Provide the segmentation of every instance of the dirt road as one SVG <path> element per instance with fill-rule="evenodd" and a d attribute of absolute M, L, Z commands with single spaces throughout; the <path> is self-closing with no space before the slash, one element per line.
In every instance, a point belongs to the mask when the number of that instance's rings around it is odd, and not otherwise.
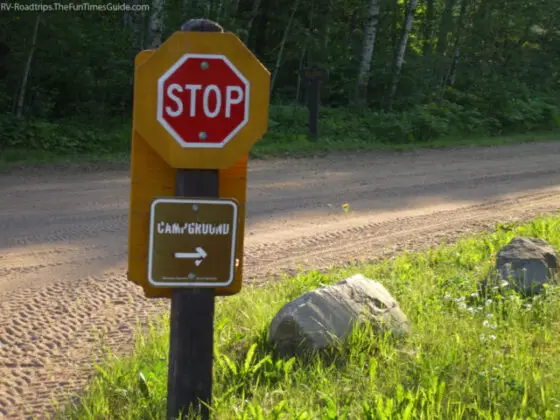
<path fill-rule="evenodd" d="M 353 260 L 366 260 L 404 249 L 419 249 L 491 226 L 497 221 L 520 220 L 560 210 L 560 142 L 516 146 L 413 152 L 403 154 L 373 153 L 300 160 L 255 161 L 250 163 L 245 261 L 247 279 L 260 284 L 270 280 L 269 274 L 302 266 L 320 268 Z M 0 178 L 0 417 L 23 417 L 27 414 L 44 415 L 53 399 L 61 400 L 84 385 L 91 370 L 94 351 L 106 344 L 118 349 L 130 344 L 135 323 L 167 308 L 167 302 L 146 301 L 138 288 L 126 281 L 128 173 L 126 168 L 88 170 L 72 168 L 55 170 L 16 171 Z M 349 203 L 351 212 L 345 215 L 341 208 L 342 203 Z"/>

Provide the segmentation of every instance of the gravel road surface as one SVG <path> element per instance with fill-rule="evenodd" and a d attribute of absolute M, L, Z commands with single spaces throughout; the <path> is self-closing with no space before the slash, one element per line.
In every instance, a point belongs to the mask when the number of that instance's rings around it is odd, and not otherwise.
<path fill-rule="evenodd" d="M 452 241 L 462 235 L 492 227 L 497 222 L 517 221 L 560 211 L 560 141 L 493 148 L 469 148 L 392 153 L 366 153 L 306 159 L 290 159 L 250 162 L 245 257 L 246 282 L 264 284 L 280 272 L 304 268 L 323 268 L 352 261 L 372 260 L 406 249 L 424 249 L 445 240 Z M 0 177 L 0 417 L 15 418 L 44 417 L 54 401 L 62 401 L 87 383 L 93 362 L 104 345 L 124 352 L 131 344 L 136 323 L 145 323 L 150 317 L 167 309 L 168 301 L 144 300 L 141 289 L 125 280 L 127 244 L 128 169 L 115 167 L 77 167 L 16 169 Z M 351 212 L 345 215 L 341 208 L 342 203 L 349 203 Z"/>

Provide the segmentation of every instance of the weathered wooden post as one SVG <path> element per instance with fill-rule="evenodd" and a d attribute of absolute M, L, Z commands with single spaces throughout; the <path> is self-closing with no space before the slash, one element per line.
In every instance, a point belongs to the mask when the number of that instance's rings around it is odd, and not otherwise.
<path fill-rule="evenodd" d="M 213 335 L 215 296 L 239 293 L 242 280 L 242 254 L 247 155 L 250 148 L 267 131 L 270 74 L 234 34 L 224 32 L 218 23 L 203 19 L 194 19 L 187 22 L 156 50 L 144 51 L 136 56 L 135 71 L 131 179 L 131 203 L 129 219 L 129 262 L 128 279 L 143 287 L 147 297 L 171 297 L 167 419 L 175 419 L 181 414 L 197 413 L 204 419 L 209 419 L 212 393 Z"/>
<path fill-rule="evenodd" d="M 321 67 L 309 67 L 302 70 L 301 75 L 306 83 L 307 89 L 307 103 L 309 114 L 309 137 L 313 139 L 318 139 L 318 126 L 320 103 L 321 83 L 328 81 L 328 69 Z"/>
<path fill-rule="evenodd" d="M 209 418 L 208 408 L 211 404 L 212 386 L 213 346 L 215 299 L 214 288 L 201 288 L 183 289 L 177 288 L 172 291 L 170 314 L 170 345 L 169 350 L 167 418 L 174 419 L 181 413 L 190 410 L 201 414 L 201 418 Z M 185 197 L 219 197 L 219 175 L 217 169 L 198 170 L 194 169 L 178 169 L 176 173 L 176 196 Z M 214 22 L 199 19 L 185 22 L 181 27 L 181 31 L 223 32 L 223 28 Z"/>

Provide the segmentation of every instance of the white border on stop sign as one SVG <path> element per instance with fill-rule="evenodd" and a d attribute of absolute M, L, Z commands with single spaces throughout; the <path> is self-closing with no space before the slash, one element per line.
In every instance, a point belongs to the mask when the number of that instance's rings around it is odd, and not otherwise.
<path fill-rule="evenodd" d="M 157 120 L 168 132 L 182 148 L 222 148 L 249 122 L 250 96 L 251 93 L 249 80 L 237 69 L 225 55 L 219 54 L 193 54 L 187 53 L 180 58 L 177 62 L 158 79 L 158 92 L 157 115 Z M 182 65 L 190 58 L 209 59 L 222 59 L 239 78 L 246 84 L 245 119 L 220 143 L 201 143 L 185 142 L 179 135 L 167 122 L 163 117 L 164 90 L 163 86 L 166 80 Z"/>

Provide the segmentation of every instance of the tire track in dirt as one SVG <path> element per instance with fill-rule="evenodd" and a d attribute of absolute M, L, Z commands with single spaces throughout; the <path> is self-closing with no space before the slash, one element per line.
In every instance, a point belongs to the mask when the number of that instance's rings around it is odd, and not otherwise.
<path fill-rule="evenodd" d="M 272 253 L 270 246 L 247 246 L 246 262 L 248 266 L 260 265 L 268 270 L 265 275 L 258 273 L 256 278 L 252 278 L 254 284 L 262 284 L 262 277 L 278 275 L 285 267 L 293 268 L 287 272 L 294 274 L 293 267 L 313 268 L 322 271 L 343 264 L 364 263 L 390 256 L 397 252 L 407 250 L 417 250 L 437 245 L 443 240 L 456 239 L 460 236 L 493 228 L 498 222 L 506 222 L 528 220 L 538 215 L 554 213 L 560 210 L 559 203 L 560 188 L 553 191 L 532 194 L 514 199 L 497 201 L 490 204 L 476 205 L 454 211 L 440 211 L 427 216 L 400 218 L 384 223 L 370 223 L 350 228 L 309 237 L 301 241 L 291 240 L 284 243 Z M 356 245 L 368 250 L 368 256 L 362 252 L 356 253 Z M 250 257 L 258 254 L 258 258 Z"/>
<path fill-rule="evenodd" d="M 366 154 L 318 158 L 252 162 L 249 175 L 245 267 L 245 279 L 260 286 L 284 271 L 293 272 L 299 267 L 324 269 L 349 262 L 373 260 L 406 249 L 421 249 L 490 227 L 497 222 L 523 220 L 560 210 L 560 142 L 496 148 L 482 148 L 390 154 Z M 92 366 L 106 346 L 122 353 L 131 347 L 135 325 L 146 325 L 151 317 L 168 309 L 168 301 L 146 300 L 138 287 L 126 281 L 127 171 L 85 172 L 71 168 L 59 171 L 17 172 L 0 178 L 0 319 L 0 417 L 15 418 L 45 416 L 54 401 L 63 401 L 84 386 L 93 372 Z M 342 214 L 340 204 L 349 202 L 352 210 L 349 215 Z"/>

